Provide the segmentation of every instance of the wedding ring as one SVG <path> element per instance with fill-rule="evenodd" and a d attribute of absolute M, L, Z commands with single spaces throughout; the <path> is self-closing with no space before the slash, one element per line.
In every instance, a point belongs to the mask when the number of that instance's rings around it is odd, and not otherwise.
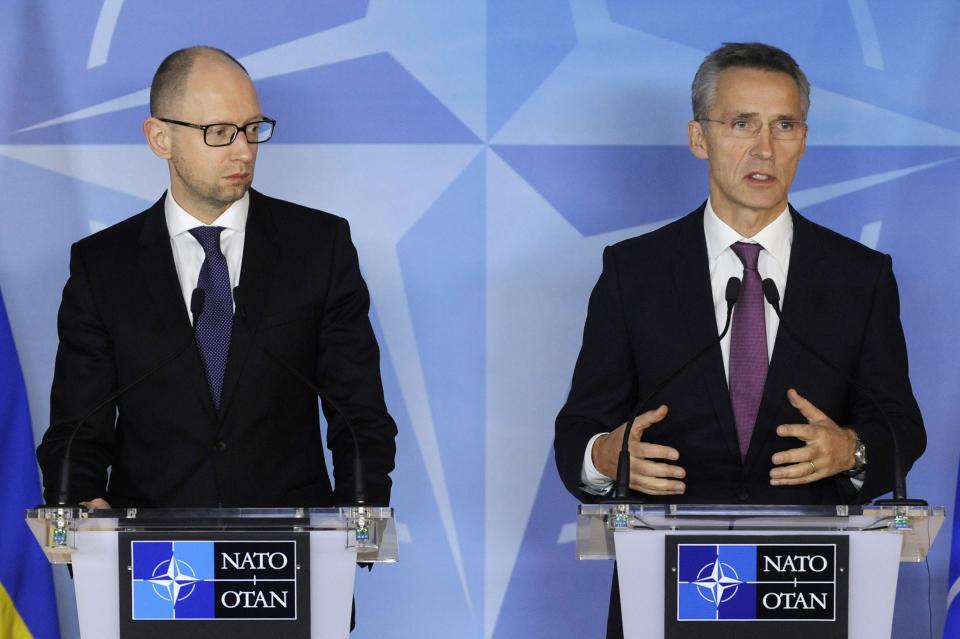
<path fill-rule="evenodd" d="M 812 474 L 816 472 L 816 468 L 814 462 L 810 461 L 807 462 L 811 465 L 811 470 L 810 474 Z"/>

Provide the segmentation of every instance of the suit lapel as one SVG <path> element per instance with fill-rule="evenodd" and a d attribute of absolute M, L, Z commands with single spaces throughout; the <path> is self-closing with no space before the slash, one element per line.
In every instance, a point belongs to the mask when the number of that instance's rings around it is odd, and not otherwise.
<path fill-rule="evenodd" d="M 688 217 L 678 236 L 677 250 L 681 257 L 674 264 L 673 270 L 681 312 L 685 320 L 691 343 L 696 351 L 718 337 L 703 224 L 704 206 Z M 708 371 L 703 380 L 712 402 L 722 438 L 730 453 L 739 457 L 739 448 L 721 351 L 718 345 L 705 354 L 701 370 Z"/>
<path fill-rule="evenodd" d="M 824 254 L 820 243 L 815 240 L 812 224 L 790 207 L 794 228 L 786 290 L 782 303 L 783 322 L 789 325 L 800 339 L 804 339 L 815 318 L 821 294 L 819 282 L 823 282 L 823 262 Z M 788 403 L 786 392 L 795 382 L 795 364 L 798 360 L 799 347 L 783 328 L 779 328 L 777 334 L 755 428 L 745 462 L 748 468 L 757 462 L 759 451 L 764 449 L 768 438 L 776 436 L 775 429 L 779 425 L 778 418 L 785 410 Z"/>
<path fill-rule="evenodd" d="M 148 210 L 139 238 L 138 262 L 155 309 L 165 330 L 156 338 L 162 341 L 164 351 L 173 352 L 193 337 L 192 325 L 184 301 L 177 274 L 164 212 L 165 195 Z M 191 358 L 191 377 L 189 385 L 195 390 L 211 422 L 215 421 L 215 413 L 202 363 L 196 349 L 188 349 L 185 356 Z"/>
<path fill-rule="evenodd" d="M 265 205 L 263 196 L 251 189 L 250 205 L 245 233 L 239 289 L 244 293 L 242 301 L 246 315 L 246 320 L 235 317 L 221 400 L 220 420 L 221 428 L 236 388 L 237 383 L 251 348 L 251 336 L 258 328 L 268 301 L 279 253 L 272 213 Z M 246 330 L 237 324 L 242 321 L 246 322 Z"/>

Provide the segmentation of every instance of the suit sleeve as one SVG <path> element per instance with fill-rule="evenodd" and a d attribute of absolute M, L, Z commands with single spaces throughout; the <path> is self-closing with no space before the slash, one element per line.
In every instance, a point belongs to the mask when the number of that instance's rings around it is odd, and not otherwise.
<path fill-rule="evenodd" d="M 877 278 L 872 306 L 865 332 L 857 370 L 854 374 L 875 397 L 897 435 L 904 474 L 908 471 L 924 451 L 926 444 L 926 436 L 922 417 L 910 384 L 906 346 L 901 322 L 898 289 L 892 270 L 892 259 L 884 254 Z M 864 502 L 891 490 L 893 486 L 894 442 L 871 401 L 855 390 L 851 395 L 852 427 L 866 446 L 868 463 L 865 481 L 856 500 Z"/>
<path fill-rule="evenodd" d="M 370 297 L 360 271 L 357 253 L 350 236 L 349 226 L 344 219 L 338 226 L 334 247 L 329 292 L 320 324 L 317 366 L 317 377 L 323 390 L 348 418 L 356 430 L 365 475 L 368 502 L 375 505 L 388 505 L 392 483 L 389 474 L 394 469 L 396 426 L 386 409 L 380 372 L 380 351 L 369 319 Z M 353 473 L 354 443 L 343 416 L 325 401 L 324 413 L 328 423 L 328 446 L 332 453 L 335 503 L 345 504 L 353 501 Z"/>
<path fill-rule="evenodd" d="M 637 399 L 638 381 L 621 301 L 619 276 L 614 249 L 609 247 L 604 251 L 602 272 L 591 294 L 584 329 L 582 345 L 574 371 L 568 398 L 555 421 L 555 458 L 559 474 L 567 489 L 581 501 L 589 502 L 597 497 L 582 490 L 581 471 L 587 444 L 594 435 L 614 429 L 626 420 Z"/>
<path fill-rule="evenodd" d="M 55 501 L 60 467 L 70 434 L 83 415 L 115 390 L 117 376 L 114 362 L 112 342 L 107 329 L 97 311 L 96 304 L 80 246 L 76 244 L 71 248 L 70 275 L 64 289 L 58 316 L 59 347 L 57 353 L 51 395 L 50 425 L 37 450 L 38 461 L 42 470 L 45 501 L 50 504 Z M 79 431 L 72 445 L 70 503 L 106 496 L 107 482 L 107 469 L 112 463 L 115 451 L 115 403 L 109 403 L 88 418 Z"/>

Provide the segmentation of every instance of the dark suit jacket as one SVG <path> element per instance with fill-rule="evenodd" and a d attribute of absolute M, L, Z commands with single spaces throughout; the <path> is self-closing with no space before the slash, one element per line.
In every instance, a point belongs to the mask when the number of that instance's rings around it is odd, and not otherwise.
<path fill-rule="evenodd" d="M 808 504 L 840 504 L 866 501 L 891 489 L 892 441 L 868 400 L 796 344 L 782 328 L 778 331 L 758 417 L 746 458 L 741 461 L 721 353 L 717 346 L 652 400 L 651 406 L 669 405 L 667 419 L 645 431 L 643 440 L 676 447 L 687 474 L 685 495 L 659 498 L 644 496 L 648 502 Z M 606 248 L 603 271 L 591 295 L 582 346 L 567 402 L 556 420 L 555 454 L 559 473 L 569 491 L 585 502 L 595 498 L 580 489 L 581 466 L 589 438 L 624 423 L 637 401 L 718 335 L 710 283 L 701 208 L 654 232 Z M 910 386 L 897 289 L 889 257 L 806 220 L 792 209 L 794 235 L 783 306 L 783 319 L 810 347 L 873 391 L 898 432 L 906 471 L 923 451 L 926 439 L 920 413 Z M 799 440 L 776 436 L 777 424 L 806 422 L 785 396 L 791 386 L 841 425 L 853 427 L 868 449 L 868 473 L 859 494 L 845 477 L 836 477 L 801 486 L 772 488 L 768 482 L 773 453 L 803 445 Z"/>
<path fill-rule="evenodd" d="M 244 293 L 248 331 L 235 319 L 219 415 L 213 405 L 175 269 L 162 198 L 148 210 L 75 244 L 58 320 L 60 341 L 52 390 L 51 425 L 38 449 L 47 502 L 52 501 L 66 439 L 77 420 L 99 401 L 182 348 L 184 353 L 94 416 L 81 429 L 73 445 L 71 501 L 105 496 L 113 506 L 328 506 L 352 501 L 353 443 L 343 419 L 324 401 L 336 489 L 332 489 L 324 460 L 317 397 L 252 345 L 250 336 L 317 383 L 358 429 L 370 503 L 388 504 L 394 460 L 396 428 L 385 407 L 379 368 L 379 351 L 368 317 L 369 299 L 345 219 L 251 192 L 239 287 Z"/>

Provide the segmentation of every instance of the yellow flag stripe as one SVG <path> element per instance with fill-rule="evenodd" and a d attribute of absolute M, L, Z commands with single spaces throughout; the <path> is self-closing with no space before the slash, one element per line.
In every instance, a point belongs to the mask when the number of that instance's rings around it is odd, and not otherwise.
<path fill-rule="evenodd" d="M 22 619 L 13 602 L 2 583 L 0 583 L 0 637 L 11 639 L 32 639 L 34 638 Z"/>

